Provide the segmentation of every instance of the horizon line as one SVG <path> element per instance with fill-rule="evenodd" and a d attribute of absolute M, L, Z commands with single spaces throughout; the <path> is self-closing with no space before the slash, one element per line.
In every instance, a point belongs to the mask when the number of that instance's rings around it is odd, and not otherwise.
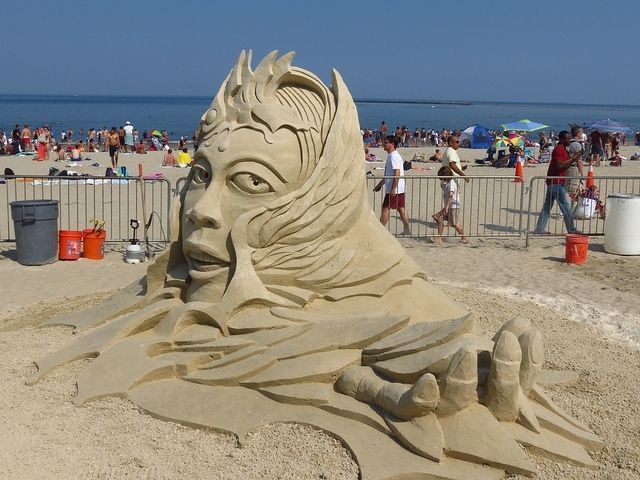
<path fill-rule="evenodd" d="M 467 106 L 478 104 L 543 106 L 553 105 L 556 106 L 577 106 L 600 107 L 636 107 L 640 108 L 640 105 L 613 103 L 609 104 L 587 103 L 559 102 L 504 101 L 505 100 L 456 100 L 448 99 L 440 100 L 430 99 L 374 98 L 354 98 L 353 99 L 355 103 L 368 103 L 413 104 L 438 105 L 454 105 Z M 0 97 L 24 97 L 28 96 L 33 97 L 74 97 L 83 98 L 92 97 L 115 98 L 205 98 L 210 99 L 215 96 L 201 94 L 195 95 L 169 94 L 84 94 L 54 93 L 50 94 L 36 93 L 0 93 Z"/>

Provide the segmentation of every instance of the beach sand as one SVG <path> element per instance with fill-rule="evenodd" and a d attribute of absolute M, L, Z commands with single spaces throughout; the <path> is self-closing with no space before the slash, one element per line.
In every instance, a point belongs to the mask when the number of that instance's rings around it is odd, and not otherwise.
<path fill-rule="evenodd" d="M 0 445 L 0 477 L 11 479 L 122 478 L 151 478 L 256 479 L 261 478 L 358 479 L 357 466 L 339 441 L 310 428 L 296 425 L 268 425 L 257 429 L 243 448 L 238 448 L 234 437 L 187 427 L 152 418 L 126 399 L 106 398 L 78 408 L 73 405 L 76 378 L 90 359 L 59 367 L 34 386 L 25 386 L 25 379 L 35 372 L 34 361 L 75 341 L 81 334 L 67 327 L 37 327 L 40 323 L 68 312 L 88 308 L 144 274 L 147 264 L 130 265 L 123 262 L 123 247 L 111 245 L 103 260 L 60 261 L 46 266 L 25 267 L 16 262 L 15 244 L 0 244 L 0 272 L 4 281 L 0 294 L 0 363 L 2 367 L 0 422 L 7 438 Z M 605 449 L 591 454 L 599 468 L 591 470 L 551 460 L 532 449 L 526 450 L 539 468 L 540 479 L 640 479 L 640 383 L 640 256 L 620 256 L 604 253 L 603 237 L 591 237 L 586 265 L 581 266 L 564 263 L 564 238 L 538 238 L 525 250 L 524 239 L 473 239 L 469 246 L 460 246 L 451 238 L 438 247 L 423 240 L 400 239 L 408 254 L 424 268 L 431 282 L 474 312 L 485 335 L 489 337 L 506 321 L 516 316 L 527 317 L 543 334 L 547 369 L 576 372 L 577 383 L 544 387 L 554 401 L 604 439 Z M 182 169 L 160 169 L 162 154 L 157 152 L 146 155 L 123 155 L 120 162 L 136 173 L 138 162 L 144 163 L 144 174 L 163 172 L 172 182 L 188 173 Z M 4 157 L 1 161 L 19 175 L 46 174 L 53 162 L 36 162 L 26 158 Z M 601 167 L 596 175 L 640 175 L 640 162 L 625 162 L 621 168 Z M 102 174 L 109 161 L 106 153 L 88 155 L 102 167 L 81 167 L 83 172 Z M 460 149 L 461 159 L 472 162 L 484 152 Z M 525 178 L 546 173 L 546 164 L 525 169 Z M 470 168 L 468 174 L 496 174 L 493 168 Z M 404 159 L 411 159 L 416 149 L 399 149 Z M 625 147 L 621 152 L 628 158 L 637 148 Z M 381 159 L 386 156 L 382 149 L 372 149 Z M 434 147 L 418 149 L 431 156 Z"/>

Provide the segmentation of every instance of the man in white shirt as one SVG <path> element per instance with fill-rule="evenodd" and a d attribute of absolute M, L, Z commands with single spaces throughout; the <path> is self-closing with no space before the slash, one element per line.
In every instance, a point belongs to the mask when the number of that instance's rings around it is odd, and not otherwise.
<path fill-rule="evenodd" d="M 134 128 L 129 121 L 127 121 L 124 130 L 125 134 L 124 149 L 125 153 L 131 153 L 133 149 L 134 142 L 133 133 Z"/>
<path fill-rule="evenodd" d="M 405 186 L 403 162 L 402 158 L 396 150 L 398 145 L 397 137 L 393 136 L 387 136 L 384 141 L 384 148 L 388 155 L 385 166 L 385 176 L 393 176 L 394 178 L 383 179 L 374 187 L 374 191 L 380 191 L 384 183 L 386 193 L 383 201 L 380 221 L 384 226 L 388 221 L 390 213 L 390 209 L 396 209 L 400 216 L 404 225 L 402 235 L 411 235 L 408 213 L 405 208 Z"/>

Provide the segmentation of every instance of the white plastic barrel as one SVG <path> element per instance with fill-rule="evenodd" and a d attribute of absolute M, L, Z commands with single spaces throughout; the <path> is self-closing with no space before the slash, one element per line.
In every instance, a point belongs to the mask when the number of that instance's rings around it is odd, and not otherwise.
<path fill-rule="evenodd" d="M 626 194 L 612 194 L 607 196 L 606 207 L 605 236 L 604 246 L 605 252 L 622 255 L 640 255 L 640 195 Z"/>

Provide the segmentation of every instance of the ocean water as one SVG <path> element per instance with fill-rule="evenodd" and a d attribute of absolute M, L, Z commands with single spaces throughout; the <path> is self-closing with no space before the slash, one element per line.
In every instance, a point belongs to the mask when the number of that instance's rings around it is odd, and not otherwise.
<path fill-rule="evenodd" d="M 176 140 L 182 135 L 186 135 L 190 138 L 198 126 L 200 118 L 208 108 L 213 98 L 188 96 L 68 96 L 12 95 L 0 95 L 0 128 L 9 133 L 16 124 L 35 126 L 50 125 L 55 135 L 59 140 L 61 131 L 70 129 L 74 130 L 74 138 L 79 138 L 78 133 L 81 128 L 86 132 L 91 128 L 98 129 L 124 126 L 127 120 L 141 133 L 145 130 L 166 129 L 172 139 Z"/>
<path fill-rule="evenodd" d="M 611 119 L 630 127 L 634 132 L 640 128 L 640 106 L 632 105 L 626 106 L 614 105 L 506 103 L 478 102 L 438 103 L 387 103 L 376 101 L 372 103 L 366 100 L 356 101 L 359 114 L 361 126 L 377 130 L 383 120 L 391 130 L 406 125 L 412 132 L 415 128 L 438 129 L 463 129 L 469 126 L 478 124 L 490 129 L 501 130 L 501 124 L 516 122 L 525 119 L 548 125 L 547 133 L 551 130 L 559 131 L 569 129 L 571 124 L 588 125 L 600 120 Z"/>
<path fill-rule="evenodd" d="M 156 129 L 166 129 L 173 140 L 184 134 L 190 137 L 198 126 L 199 120 L 210 104 L 214 97 L 190 96 L 77 96 L 0 95 L 0 128 L 7 132 L 12 130 L 15 124 L 36 126 L 51 125 L 58 139 L 62 130 L 73 129 L 76 139 L 79 129 L 119 127 L 129 121 L 140 131 Z M 405 125 L 411 130 L 416 128 L 439 129 L 463 129 L 469 125 L 480 124 L 489 129 L 500 129 L 500 124 L 514 122 L 524 118 L 548 125 L 550 130 L 558 131 L 569 128 L 570 124 L 588 124 L 605 119 L 615 120 L 628 126 L 634 130 L 640 129 L 640 105 L 598 105 L 471 102 L 444 103 L 432 102 L 366 100 L 356 100 L 361 127 L 377 129 L 384 120 L 390 129 Z"/>

